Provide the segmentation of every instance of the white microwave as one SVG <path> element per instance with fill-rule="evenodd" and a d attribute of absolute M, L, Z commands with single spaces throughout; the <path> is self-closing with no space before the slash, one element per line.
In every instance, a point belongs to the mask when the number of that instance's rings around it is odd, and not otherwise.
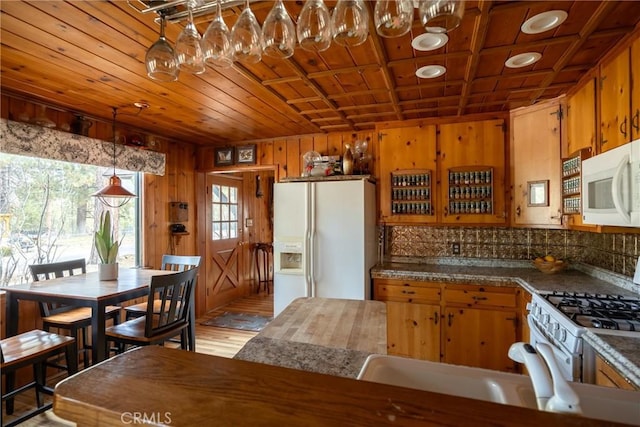
<path fill-rule="evenodd" d="M 583 223 L 588 224 L 636 227 L 640 227 L 640 140 L 637 140 L 582 161 L 582 193 Z"/>

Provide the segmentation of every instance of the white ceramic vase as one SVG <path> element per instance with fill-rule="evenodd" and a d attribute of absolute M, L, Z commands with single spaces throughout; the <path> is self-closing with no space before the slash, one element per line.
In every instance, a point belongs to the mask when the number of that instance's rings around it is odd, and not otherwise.
<path fill-rule="evenodd" d="M 118 263 L 114 263 L 110 264 L 98 264 L 99 280 L 104 281 L 113 280 L 117 280 L 118 276 Z"/>

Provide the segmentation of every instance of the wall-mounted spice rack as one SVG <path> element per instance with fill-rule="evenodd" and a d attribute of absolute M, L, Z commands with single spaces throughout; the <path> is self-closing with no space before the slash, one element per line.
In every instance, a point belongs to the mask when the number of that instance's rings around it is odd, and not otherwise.
<path fill-rule="evenodd" d="M 393 215 L 433 215 L 432 171 L 425 169 L 411 169 L 391 172 L 391 211 Z"/>
<path fill-rule="evenodd" d="M 494 210 L 493 196 L 494 194 L 494 171 L 492 167 L 478 166 L 473 167 L 460 167 L 448 169 L 448 194 L 447 213 L 451 215 L 464 214 L 493 214 Z"/>
<path fill-rule="evenodd" d="M 576 152 L 567 158 L 562 158 L 562 186 L 563 208 L 563 214 L 580 214 L 582 210 L 581 203 L 581 190 L 582 182 L 581 171 L 582 161 L 591 156 L 591 148 L 585 148 Z"/>

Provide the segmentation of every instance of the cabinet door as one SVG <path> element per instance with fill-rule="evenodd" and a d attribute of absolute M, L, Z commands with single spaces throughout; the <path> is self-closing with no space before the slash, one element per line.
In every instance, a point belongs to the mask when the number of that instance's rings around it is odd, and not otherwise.
<path fill-rule="evenodd" d="M 562 157 L 567 157 L 571 156 L 579 150 L 585 148 L 590 148 L 591 152 L 595 154 L 596 136 L 596 97 L 595 86 L 596 82 L 595 78 L 592 78 L 575 93 L 568 98 L 566 115 L 567 135 L 563 149 Z"/>
<path fill-rule="evenodd" d="M 502 311 L 483 309 L 456 308 L 448 307 L 444 313 L 442 329 L 443 339 L 443 362 L 448 363 L 511 372 L 516 372 L 515 363 L 508 358 L 508 351 L 510 347 L 516 340 L 516 333 L 517 315 L 516 311 Z"/>
<path fill-rule="evenodd" d="M 626 49 L 601 67 L 600 88 L 601 110 L 601 152 L 623 145 L 631 140 L 630 121 L 630 49 Z"/>
<path fill-rule="evenodd" d="M 538 226 L 557 227 L 561 226 L 561 154 L 560 107 L 559 102 L 553 101 L 546 104 L 520 109 L 512 113 L 511 122 L 511 175 L 513 179 L 513 203 L 512 224 L 524 226 L 534 225 Z M 543 185 L 546 189 L 546 202 L 536 203 L 538 199 L 530 196 L 530 189 Z"/>
<path fill-rule="evenodd" d="M 440 204 L 439 211 L 442 223 L 455 223 L 502 224 L 506 223 L 505 185 L 505 129 L 503 119 L 461 123 L 444 124 L 439 126 L 440 162 L 439 180 L 441 184 Z M 477 213 L 462 214 L 452 213 L 449 207 L 450 185 L 449 168 L 472 167 L 485 166 L 493 168 L 491 191 L 493 195 L 492 205 L 493 213 L 489 214 Z"/>
<path fill-rule="evenodd" d="M 640 36 L 631 46 L 631 61 L 632 66 L 631 68 L 632 78 L 631 111 L 631 140 L 640 139 Z"/>
<path fill-rule="evenodd" d="M 387 301 L 387 348 L 388 354 L 396 355 L 432 361 L 440 362 L 440 305 L 433 305 L 406 303 Z"/>
<path fill-rule="evenodd" d="M 608 387 L 617 388 L 628 390 L 636 390 L 636 388 L 619 373 L 615 368 L 610 365 L 598 354 L 596 357 L 596 366 L 595 381 L 596 385 Z"/>
<path fill-rule="evenodd" d="M 436 126 L 417 126 L 379 130 L 379 181 L 381 212 L 380 218 L 382 222 L 391 223 L 431 223 L 436 221 L 436 215 L 423 215 L 393 214 L 391 208 L 392 172 L 396 171 L 414 169 L 427 169 L 431 171 L 433 180 L 436 168 Z M 436 200 L 430 202 L 435 205 Z"/>

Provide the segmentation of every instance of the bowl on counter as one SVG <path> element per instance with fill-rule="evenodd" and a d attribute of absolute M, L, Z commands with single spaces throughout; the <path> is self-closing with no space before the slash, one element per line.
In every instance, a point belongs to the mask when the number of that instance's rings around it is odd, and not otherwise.
<path fill-rule="evenodd" d="M 537 258 L 533 261 L 533 265 L 540 271 L 546 274 L 553 274 L 564 270 L 568 265 L 568 261 L 556 259 L 552 260 L 547 260 L 543 258 Z"/>

